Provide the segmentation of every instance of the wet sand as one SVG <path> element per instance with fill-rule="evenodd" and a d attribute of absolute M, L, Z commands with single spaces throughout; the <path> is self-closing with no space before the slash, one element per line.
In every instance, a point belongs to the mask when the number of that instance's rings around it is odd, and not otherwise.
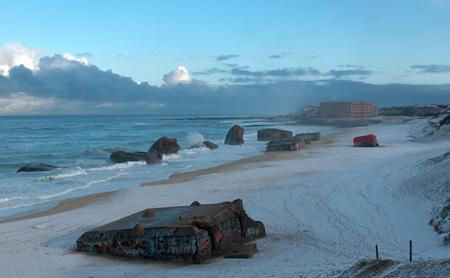
<path fill-rule="evenodd" d="M 0 220 L 0 224 L 35 218 L 40 217 L 47 216 L 79 208 L 95 203 L 109 200 L 117 191 L 111 191 L 107 192 L 102 192 L 88 195 L 69 199 L 65 200 L 61 202 L 56 206 L 52 208 L 44 210 L 34 212 L 21 215 L 15 216 L 6 217 Z"/>

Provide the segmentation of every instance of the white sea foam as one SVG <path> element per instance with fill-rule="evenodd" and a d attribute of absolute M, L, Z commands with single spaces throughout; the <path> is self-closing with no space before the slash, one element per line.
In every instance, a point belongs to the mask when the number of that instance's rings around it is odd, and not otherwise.
<path fill-rule="evenodd" d="M 200 143 L 206 140 L 205 139 L 205 138 L 201 133 L 197 132 L 188 132 L 187 136 L 186 137 L 186 141 L 188 142 L 189 146 L 192 146 Z"/>
<path fill-rule="evenodd" d="M 11 210 L 19 208 L 23 208 L 32 206 L 38 204 L 33 202 L 31 203 L 26 203 L 15 205 L 4 207 L 0 207 L 0 211 Z"/>
<path fill-rule="evenodd" d="M 87 170 L 90 171 L 103 171 L 125 169 L 137 166 L 142 166 L 147 164 L 146 162 L 142 161 L 135 161 L 137 162 L 132 161 L 134 162 L 118 163 L 106 166 L 91 168 Z"/>
<path fill-rule="evenodd" d="M 210 151 L 210 149 L 203 145 L 197 148 L 187 149 L 185 149 L 180 151 L 179 153 L 182 154 L 186 154 L 190 155 L 199 153 L 207 151 Z"/>
<path fill-rule="evenodd" d="M 81 186 L 68 188 L 62 191 L 51 194 L 44 195 L 37 197 L 37 199 L 42 200 L 47 200 L 66 195 L 74 191 L 75 191 L 88 188 L 94 185 L 108 182 L 121 175 L 123 174 L 121 173 L 118 174 L 104 179 L 103 179 L 92 181 L 85 184 Z"/>
<path fill-rule="evenodd" d="M 182 156 L 179 154 L 163 154 L 162 160 L 164 161 L 171 160 L 175 160 L 180 158 Z"/>
<path fill-rule="evenodd" d="M 65 173 L 63 173 L 55 175 L 45 176 L 38 179 L 40 180 L 57 180 L 62 179 L 79 176 L 86 175 L 87 175 L 87 173 L 84 169 L 77 167 L 77 170 Z"/>
<path fill-rule="evenodd" d="M 0 203 L 7 203 L 13 201 L 20 200 L 24 200 L 28 199 L 27 197 L 15 196 L 13 197 L 8 197 L 0 198 Z"/>
<path fill-rule="evenodd" d="M 134 123 L 133 126 L 146 126 L 151 124 L 147 123 L 140 122 L 138 123 Z"/>

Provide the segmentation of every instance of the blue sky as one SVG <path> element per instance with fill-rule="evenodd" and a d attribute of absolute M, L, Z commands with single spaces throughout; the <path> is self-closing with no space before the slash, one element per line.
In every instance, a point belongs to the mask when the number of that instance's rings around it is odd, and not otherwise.
<path fill-rule="evenodd" d="M 351 68 L 366 69 L 371 73 L 363 76 L 349 76 L 350 79 L 361 80 L 372 83 L 450 83 L 450 70 L 437 73 L 418 73 L 418 68 L 412 69 L 411 65 L 450 65 L 450 0 L 352 1 L 163 1 L 1 1 L 0 17 L 3 22 L 0 34 L 0 46 L 18 42 L 29 48 L 39 50 L 40 55 L 48 55 L 68 53 L 75 55 L 89 53 L 91 62 L 104 70 L 110 69 L 114 72 L 156 85 L 163 84 L 162 76 L 180 65 L 185 65 L 192 78 L 211 83 L 231 82 L 222 73 L 212 74 L 196 74 L 212 68 L 227 70 L 233 66 L 252 71 L 262 71 L 285 68 L 310 67 L 324 72 Z M 219 55 L 237 55 L 227 60 L 216 61 Z"/>

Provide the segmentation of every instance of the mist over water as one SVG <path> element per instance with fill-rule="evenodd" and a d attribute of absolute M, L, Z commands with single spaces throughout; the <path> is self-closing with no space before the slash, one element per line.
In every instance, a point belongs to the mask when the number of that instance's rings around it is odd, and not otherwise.
<path fill-rule="evenodd" d="M 256 133 L 258 129 L 274 126 L 286 128 L 295 132 L 310 131 L 329 131 L 329 128 L 282 125 L 259 118 L 165 118 L 146 116 L 44 116 L 22 117 L 1 117 L 0 134 L 1 149 L 0 160 L 0 217 L 55 204 L 58 201 L 87 194 L 137 186 L 143 182 L 167 179 L 171 174 L 214 166 L 261 153 L 265 150 L 265 143 L 256 141 Z M 145 151 L 161 136 L 176 137 L 182 148 L 178 154 L 165 155 L 161 163 L 149 165 L 143 162 L 134 162 L 114 164 L 109 160 L 110 152 L 119 149 L 134 151 Z M 222 144 L 227 132 L 235 122 L 245 127 L 245 144 L 241 146 L 230 146 Z M 17 169 L 29 162 L 51 164 L 62 168 L 50 172 L 16 173 Z M 211 140 L 219 145 L 219 149 L 211 150 L 204 148 L 188 148 L 205 140 Z"/>

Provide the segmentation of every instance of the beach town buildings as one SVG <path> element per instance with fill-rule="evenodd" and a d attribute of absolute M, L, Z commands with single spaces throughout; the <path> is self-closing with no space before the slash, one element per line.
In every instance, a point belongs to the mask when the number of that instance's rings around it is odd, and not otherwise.
<path fill-rule="evenodd" d="M 449 105 L 441 104 L 432 104 L 430 105 L 421 105 L 409 106 L 385 107 L 379 109 L 379 114 L 385 116 L 416 116 L 420 117 L 433 116 L 443 112 L 447 109 L 449 109 Z"/>
<path fill-rule="evenodd" d="M 319 110 L 320 118 L 356 118 L 363 119 L 377 116 L 378 114 L 377 108 L 370 102 L 358 101 L 339 101 L 337 102 L 321 102 Z"/>

